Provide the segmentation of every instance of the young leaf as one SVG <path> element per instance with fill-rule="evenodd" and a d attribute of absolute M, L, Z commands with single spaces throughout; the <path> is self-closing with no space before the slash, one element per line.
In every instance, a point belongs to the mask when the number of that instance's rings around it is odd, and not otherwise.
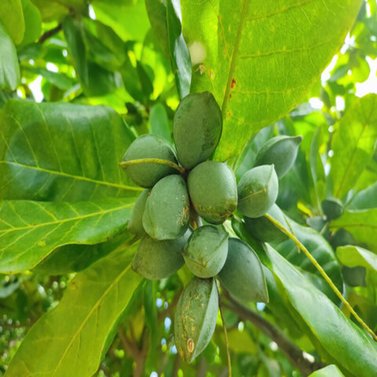
<path fill-rule="evenodd" d="M 44 375 L 54 377 L 76 376 L 85 377 L 92 377 L 98 368 L 106 347 L 109 343 L 108 338 L 130 301 L 133 294 L 142 278 L 131 270 L 131 263 L 133 248 L 127 251 L 123 249 L 102 259 L 91 267 L 78 275 L 71 282 L 61 301 L 55 308 L 48 312 L 31 328 L 11 362 L 6 374 L 7 377 L 27 377 Z"/>
<path fill-rule="evenodd" d="M 359 377 L 368 377 L 373 375 L 377 369 L 377 345 L 365 332 L 354 324 L 351 320 L 347 319 L 337 306 L 336 306 L 293 266 L 271 247 L 267 245 L 267 253 L 272 264 L 272 269 L 276 279 L 280 282 L 290 302 L 305 322 L 310 330 L 310 337 L 315 339 L 326 359 L 331 362 L 335 362 L 346 374 Z"/>
<path fill-rule="evenodd" d="M 336 251 L 337 256 L 343 265 L 350 267 L 355 267 L 360 266 L 364 267 L 372 272 L 377 274 L 377 255 L 374 253 L 361 247 L 350 245 L 338 247 Z"/>
<path fill-rule="evenodd" d="M 134 138 L 128 127 L 114 111 L 105 107 L 83 106 L 68 104 L 37 104 L 29 101 L 9 100 L 0 112 L 0 199 L 13 199 L 71 201 L 89 200 L 102 198 L 126 196 L 140 189 L 130 185 L 126 176 L 119 167 L 119 163 L 125 151 Z"/>
<path fill-rule="evenodd" d="M 329 365 L 324 368 L 317 370 L 309 375 L 309 377 L 344 377 L 343 373 L 340 372 L 336 365 Z"/>
<path fill-rule="evenodd" d="M 280 118 L 306 97 L 309 88 L 319 79 L 321 73 L 343 41 L 347 32 L 355 20 L 361 1 L 357 0 L 292 1 L 284 0 L 278 2 L 261 0 L 254 1 L 246 0 L 226 1 L 218 0 L 205 2 L 201 1 L 182 0 L 184 34 L 189 46 L 201 46 L 203 58 L 199 66 L 194 68 L 193 85 L 194 91 L 211 90 L 222 107 L 224 122 L 223 136 L 216 156 L 222 160 L 238 153 L 257 130 Z"/>
<path fill-rule="evenodd" d="M 27 270 L 33 268 L 44 259 L 55 249 L 61 246 L 72 244 L 81 244 L 92 245 L 106 240 L 125 229 L 126 224 L 130 216 L 133 199 L 110 199 L 93 202 L 79 202 L 75 203 L 57 202 L 9 201 L 2 201 L 0 205 L 0 273 L 13 273 Z"/>
<path fill-rule="evenodd" d="M 330 161 L 331 166 L 330 175 L 332 182 L 332 189 L 333 193 L 336 198 L 342 199 L 352 187 L 354 187 L 358 179 L 370 160 L 372 159 L 377 137 L 377 95 L 371 94 L 355 100 L 354 104 L 346 113 L 339 123 L 335 127 L 332 148 L 334 154 Z"/>

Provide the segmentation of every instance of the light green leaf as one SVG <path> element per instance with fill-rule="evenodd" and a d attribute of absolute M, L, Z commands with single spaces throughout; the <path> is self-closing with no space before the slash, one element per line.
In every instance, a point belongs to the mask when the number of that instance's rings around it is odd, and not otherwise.
<path fill-rule="evenodd" d="M 278 2 L 274 0 L 239 0 L 231 1 L 223 0 L 201 1 L 181 0 L 182 7 L 184 35 L 189 45 L 202 49 L 202 61 L 194 68 L 193 85 L 194 91 L 208 90 L 213 92 L 223 111 L 224 123 L 223 135 L 217 153 L 217 158 L 226 159 L 239 153 L 253 134 L 259 129 L 280 118 L 304 99 L 310 88 L 320 77 L 321 73 L 342 43 L 357 14 L 361 0 L 282 0 Z"/>
<path fill-rule="evenodd" d="M 0 89 L 12 90 L 16 89 L 20 81 L 20 71 L 16 49 L 11 39 L 0 22 Z"/>
<path fill-rule="evenodd" d="M 341 217 L 333 221 L 330 225 L 331 229 L 336 230 L 342 228 L 346 230 L 351 233 L 355 240 L 356 240 L 360 243 L 364 244 L 375 253 L 377 253 L 377 240 L 376 236 L 377 226 L 377 208 L 372 209 L 360 210 L 359 211 L 353 210 L 349 210 L 345 212 Z"/>
<path fill-rule="evenodd" d="M 326 361 L 336 363 L 341 370 L 348 375 L 359 377 L 369 377 L 374 375 L 377 368 L 377 345 L 366 333 L 366 332 L 358 327 L 340 311 L 340 309 L 336 306 L 292 265 L 270 246 L 267 246 L 267 253 L 270 259 L 275 277 L 280 283 L 291 304 L 306 323 L 311 333 L 311 338 L 316 340 L 316 344 L 321 348 L 319 350 Z"/>
<path fill-rule="evenodd" d="M 356 246 L 352 245 L 348 245 L 346 246 L 342 246 L 337 248 L 336 252 L 337 256 L 343 265 L 350 267 L 362 266 L 371 271 L 377 274 L 377 255 L 368 250 L 361 247 Z"/>
<path fill-rule="evenodd" d="M 133 199 L 120 198 L 112 199 L 72 203 L 58 202 L 6 201 L 0 202 L 0 273 L 13 273 L 27 270 L 34 267 L 49 255 L 52 251 L 58 247 L 71 244 L 93 245 L 104 241 L 124 230 L 130 215 Z"/>
<path fill-rule="evenodd" d="M 6 377 L 70 377 L 74 376 L 87 377 L 93 376 L 98 368 L 113 330 L 130 301 L 133 294 L 142 278 L 131 270 L 132 249 L 127 251 L 123 249 L 100 260 L 91 267 L 78 275 L 72 280 L 59 304 L 53 309 L 44 315 L 30 330 L 12 360 L 6 373 Z"/>
<path fill-rule="evenodd" d="M 330 161 L 331 166 L 330 175 L 332 182 L 333 193 L 335 197 L 342 199 L 352 187 L 354 187 L 358 179 L 370 160 L 372 159 L 377 137 L 377 95 L 372 94 L 355 100 L 353 105 L 341 120 L 334 128 L 334 134 L 332 148 L 334 154 Z"/>
<path fill-rule="evenodd" d="M 25 28 L 23 9 L 21 0 L 0 0 L 0 21 L 4 26 L 5 29 L 12 39 L 15 44 L 20 44 L 24 38 Z"/>
<path fill-rule="evenodd" d="M 35 41 L 40 36 L 42 29 L 42 20 L 40 12 L 38 8 L 29 0 L 21 0 L 22 2 L 23 11 L 25 26 L 25 32 L 22 41 L 21 45 L 24 46 L 29 44 Z"/>
<path fill-rule="evenodd" d="M 343 373 L 340 372 L 336 365 L 329 365 L 325 367 L 318 370 L 317 370 L 309 375 L 309 377 L 344 377 Z"/>
<path fill-rule="evenodd" d="M 377 208 L 377 182 L 376 182 L 365 189 L 359 192 L 352 198 L 350 203 L 349 204 L 347 208 L 356 210 L 372 208 Z"/>
<path fill-rule="evenodd" d="M 23 199 L 53 201 L 77 201 L 113 197 L 127 196 L 141 189 L 129 184 L 128 178 L 119 167 L 119 162 L 134 137 L 125 123 L 113 110 L 104 107 L 84 106 L 54 103 L 48 104 L 37 104 L 30 101 L 9 100 L 0 112 L 0 199 Z"/>
<path fill-rule="evenodd" d="M 143 0 L 123 1 L 125 0 L 114 0 L 110 1 L 106 0 L 95 0 L 92 4 L 97 20 L 112 28 L 124 41 L 133 40 L 142 41 L 144 38 L 149 28 L 149 22 L 145 5 Z"/>

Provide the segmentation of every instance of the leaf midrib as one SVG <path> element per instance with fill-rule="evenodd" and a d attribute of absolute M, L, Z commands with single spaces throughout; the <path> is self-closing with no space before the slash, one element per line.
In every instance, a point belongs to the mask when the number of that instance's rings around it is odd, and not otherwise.
<path fill-rule="evenodd" d="M 75 180 L 89 182 L 95 184 L 121 189 L 123 190 L 136 191 L 138 192 L 143 190 L 138 187 L 119 184 L 111 182 L 101 181 L 86 177 L 65 173 L 60 171 L 56 171 L 40 167 L 23 164 L 18 162 L 10 161 L 6 161 L 2 160 L 4 161 L 0 161 L 0 164 L 7 164 L 16 166 L 27 169 L 34 170 L 41 172 L 73 179 Z"/>
<path fill-rule="evenodd" d="M 117 211 L 122 209 L 129 208 L 133 206 L 133 204 L 126 204 L 128 205 L 123 205 L 118 207 L 112 208 L 105 210 L 98 211 L 87 214 L 74 217 L 71 217 L 67 219 L 58 219 L 55 221 L 46 222 L 34 225 L 29 225 L 21 227 L 12 227 L 11 229 L 7 229 L 2 231 L 0 231 L 0 235 L 3 235 L 10 232 L 14 232 L 22 230 L 30 229 L 34 229 L 46 226 L 49 226 L 59 224 L 59 225 L 64 223 L 81 220 L 100 215 L 102 216 L 108 213 Z"/>
<path fill-rule="evenodd" d="M 93 306 L 87 315 L 84 319 L 81 324 L 77 330 L 73 335 L 70 340 L 61 357 L 55 368 L 52 373 L 52 376 L 55 376 L 57 371 L 65 357 L 68 351 L 71 347 L 78 335 L 81 331 L 84 326 L 92 315 L 93 313 L 104 299 L 104 298 L 115 285 L 117 285 L 121 278 L 130 270 L 131 266 L 131 264 L 129 264 L 118 276 L 110 285 L 100 297 Z"/>

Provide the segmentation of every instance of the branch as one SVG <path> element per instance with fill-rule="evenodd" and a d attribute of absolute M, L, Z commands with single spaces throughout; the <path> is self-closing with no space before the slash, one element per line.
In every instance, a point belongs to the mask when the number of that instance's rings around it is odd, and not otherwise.
<path fill-rule="evenodd" d="M 249 321 L 259 328 L 277 344 L 281 350 L 298 370 L 300 370 L 303 375 L 308 375 L 314 371 L 325 366 L 322 363 L 317 361 L 312 363 L 303 356 L 303 352 L 297 347 L 278 329 L 258 314 L 242 306 L 227 294 L 226 296 L 229 301 L 222 304 L 237 313 L 241 319 Z"/>
<path fill-rule="evenodd" d="M 62 30 L 62 24 L 58 24 L 57 26 L 51 29 L 46 31 L 46 32 L 41 35 L 38 41 L 38 43 L 42 44 L 43 43 L 48 39 Z"/>

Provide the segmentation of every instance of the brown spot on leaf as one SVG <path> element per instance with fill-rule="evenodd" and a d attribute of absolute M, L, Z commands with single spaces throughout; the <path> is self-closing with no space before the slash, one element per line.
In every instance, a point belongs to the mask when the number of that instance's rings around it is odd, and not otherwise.
<path fill-rule="evenodd" d="M 231 90 L 232 89 L 234 89 L 236 85 L 236 81 L 233 77 L 230 85 Z"/>

